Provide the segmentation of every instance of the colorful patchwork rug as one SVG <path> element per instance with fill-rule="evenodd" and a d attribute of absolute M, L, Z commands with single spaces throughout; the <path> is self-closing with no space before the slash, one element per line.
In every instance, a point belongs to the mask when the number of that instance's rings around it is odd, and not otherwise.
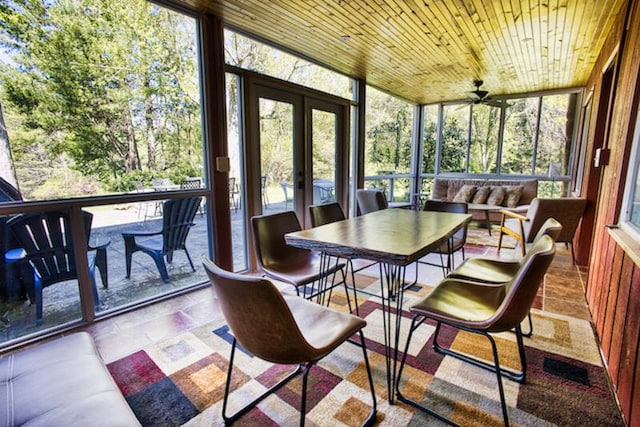
<path fill-rule="evenodd" d="M 612 426 L 623 425 L 602 364 L 589 322 L 533 310 L 534 336 L 525 339 L 528 366 L 526 383 L 520 384 L 504 379 L 505 391 L 512 425 Z M 231 339 L 223 318 L 219 319 L 113 362 L 108 368 L 141 423 L 146 426 L 224 426 L 221 410 Z M 451 357 L 435 353 L 431 347 L 434 323 L 424 323 L 414 334 L 402 378 L 401 389 L 405 396 L 418 400 L 463 426 L 503 425 L 495 375 Z M 361 424 L 370 410 L 371 400 L 361 349 L 354 344 L 345 343 L 311 370 L 308 390 L 306 424 L 310 426 L 356 426 Z M 381 306 L 376 298 L 361 301 L 360 313 L 368 322 L 364 331 L 373 372 L 378 405 L 377 426 L 442 425 L 438 420 L 397 401 L 390 406 L 387 397 Z M 242 351 L 237 351 L 229 408 L 231 412 L 260 393 L 285 375 L 290 368 L 266 363 Z M 236 425 L 257 426 L 298 425 L 301 381 L 297 377 L 285 387 L 263 401 L 238 421 Z M 491 360 L 491 351 L 485 337 L 443 328 L 439 340 L 440 344 L 487 360 Z M 513 369 L 520 368 L 514 333 L 496 334 L 502 364 Z M 423 287 L 405 292 L 405 307 L 428 290 Z M 410 322 L 410 315 L 404 311 L 400 347 L 403 351 Z"/>

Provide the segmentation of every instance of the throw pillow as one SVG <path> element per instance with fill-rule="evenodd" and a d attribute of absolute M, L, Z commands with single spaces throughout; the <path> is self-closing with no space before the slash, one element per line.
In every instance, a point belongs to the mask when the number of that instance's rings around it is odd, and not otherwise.
<path fill-rule="evenodd" d="M 471 203 L 478 204 L 485 204 L 489 195 L 491 191 L 491 186 L 482 186 L 478 188 L 475 194 L 472 199 Z"/>
<path fill-rule="evenodd" d="M 512 208 L 516 207 L 521 197 L 524 187 L 522 186 L 505 186 L 505 196 L 503 201 L 503 205 L 507 207 Z"/>
<path fill-rule="evenodd" d="M 473 197 L 476 191 L 476 186 L 466 184 L 462 186 L 453 199 L 453 202 L 461 202 L 468 203 Z"/>
<path fill-rule="evenodd" d="M 505 190 L 503 187 L 499 186 L 493 186 L 486 202 L 487 204 L 492 205 L 500 206 L 502 203 L 504 199 L 505 195 Z"/>

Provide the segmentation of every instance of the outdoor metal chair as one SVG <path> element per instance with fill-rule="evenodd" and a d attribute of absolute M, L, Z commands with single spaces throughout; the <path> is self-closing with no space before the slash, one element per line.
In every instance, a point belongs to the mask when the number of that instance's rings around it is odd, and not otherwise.
<path fill-rule="evenodd" d="M 27 259 L 33 270 L 33 285 L 26 290 L 31 302 L 36 304 L 36 324 L 41 324 L 43 320 L 43 289 L 48 286 L 65 281 L 78 278 L 76 267 L 69 212 L 51 211 L 49 212 L 18 215 L 8 220 L 7 224 L 20 247 L 5 254 L 6 261 L 12 263 Z M 98 267 L 101 277 L 103 287 L 108 288 L 107 253 L 109 242 L 94 247 L 88 246 L 88 263 L 95 307 L 99 305 L 99 297 L 96 286 L 95 275 L 95 268 Z M 88 242 L 91 231 L 93 214 L 83 211 L 84 227 Z"/>
<path fill-rule="evenodd" d="M 238 210 L 240 201 L 239 200 L 239 185 L 238 185 L 235 177 L 229 177 L 229 198 L 231 207 L 236 211 Z"/>
<path fill-rule="evenodd" d="M 267 279 L 236 274 L 221 269 L 208 259 L 203 258 L 203 264 L 211 282 L 218 305 L 232 333 L 232 343 L 222 406 L 222 414 L 225 424 L 229 425 L 248 412 L 266 397 L 281 388 L 302 372 L 300 425 L 304 427 L 306 414 L 306 400 L 308 376 L 312 367 L 355 334 L 359 335 L 359 345 L 362 349 L 372 401 L 371 409 L 363 425 L 370 425 L 375 421 L 377 409 L 376 397 L 362 329 L 366 326 L 366 321 L 350 314 L 338 312 L 295 296 L 279 292 L 275 285 Z M 258 358 L 276 364 L 297 365 L 294 370 L 232 415 L 227 416 L 227 408 L 231 389 L 235 352 L 238 345 L 246 352 Z"/>
<path fill-rule="evenodd" d="M 280 182 L 280 185 L 283 191 L 285 204 L 285 210 L 288 209 L 289 202 L 293 202 L 294 198 L 293 194 L 294 188 L 292 184 L 285 182 Z"/>
<path fill-rule="evenodd" d="M 150 256 L 155 263 L 162 279 L 166 284 L 170 281 L 165 261 L 165 256 L 168 263 L 172 263 L 174 251 L 183 250 L 193 271 L 196 271 L 186 246 L 186 240 L 190 230 L 194 225 L 194 219 L 201 202 L 201 196 L 191 198 L 166 200 L 163 205 L 163 225 L 161 231 L 146 233 L 122 233 L 125 245 L 126 273 L 126 278 L 130 279 L 131 271 L 132 255 L 136 252 L 140 251 Z"/>
<path fill-rule="evenodd" d="M 555 254 L 555 241 L 549 236 L 545 235 L 532 246 L 529 257 L 512 280 L 501 286 L 491 285 L 451 278 L 444 279 L 427 295 L 412 305 L 409 309 L 413 316 L 403 357 L 400 366 L 396 383 L 396 394 L 399 400 L 415 407 L 448 424 L 455 424 L 450 420 L 419 402 L 404 396 L 400 390 L 402 375 L 412 337 L 422 323 L 428 319 L 435 321 L 436 325 L 433 335 L 433 347 L 436 352 L 454 357 L 478 367 L 488 370 L 496 374 L 504 424 L 508 427 L 509 421 L 502 380 L 502 376 L 522 384 L 525 380 L 527 367 L 525 351 L 520 324 L 529 312 L 548 268 Z M 475 357 L 442 347 L 437 340 L 443 324 L 464 331 L 485 336 L 490 342 L 494 363 L 488 363 Z M 515 330 L 520 359 L 521 371 L 514 371 L 501 367 L 496 344 L 491 334 Z"/>

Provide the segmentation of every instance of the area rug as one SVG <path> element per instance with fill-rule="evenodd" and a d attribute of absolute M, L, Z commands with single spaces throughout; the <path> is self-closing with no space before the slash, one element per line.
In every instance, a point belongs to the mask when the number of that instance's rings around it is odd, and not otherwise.
<path fill-rule="evenodd" d="M 511 425 L 613 426 L 622 425 L 594 339 L 590 324 L 586 321 L 533 310 L 534 334 L 525 340 L 528 367 L 526 384 L 504 380 Z M 144 426 L 224 426 L 220 413 L 230 347 L 230 334 L 222 318 L 110 363 L 108 368 L 134 412 Z M 464 426 L 502 425 L 502 420 L 495 376 L 488 372 L 434 352 L 431 347 L 434 324 L 425 323 L 414 334 L 400 388 L 406 396 L 421 401 Z M 310 426 L 359 426 L 368 414 L 371 403 L 360 347 L 346 343 L 312 369 L 309 380 L 306 423 Z M 437 420 L 402 403 L 389 404 L 387 398 L 382 328 L 381 306 L 376 298 L 361 301 L 360 313 L 367 321 L 365 335 L 374 377 L 378 405 L 377 426 L 442 425 Z M 236 355 L 230 407 L 231 412 L 242 402 L 248 401 L 282 377 L 288 368 L 263 362 L 240 350 Z M 298 425 L 301 380 L 297 378 L 235 423 L 241 426 Z M 486 359 L 492 357 L 485 338 L 444 328 L 440 340 L 441 344 Z M 514 333 L 496 334 L 502 364 L 515 369 L 519 367 Z M 426 286 L 405 291 L 406 306 L 429 290 Z M 408 313 L 403 311 L 401 349 L 403 350 L 410 321 Z"/>
<path fill-rule="evenodd" d="M 472 222 L 467 229 L 467 244 L 482 246 L 497 247 L 498 245 L 499 234 L 497 225 L 492 225 L 492 232 L 490 236 L 486 227 L 480 226 L 476 223 Z M 502 247 L 510 249 L 515 248 L 516 240 L 506 235 L 503 238 Z"/>

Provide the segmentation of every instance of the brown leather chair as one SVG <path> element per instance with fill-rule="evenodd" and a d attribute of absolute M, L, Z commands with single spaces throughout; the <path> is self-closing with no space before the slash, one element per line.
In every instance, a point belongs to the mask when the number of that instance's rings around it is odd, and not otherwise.
<path fill-rule="evenodd" d="M 389 207 L 387 199 L 385 194 L 383 191 L 379 190 L 357 189 L 356 194 L 357 202 L 359 210 L 362 215 L 372 212 L 387 208 Z"/>
<path fill-rule="evenodd" d="M 501 248 L 503 235 L 507 234 L 517 240 L 521 247 L 522 255 L 526 254 L 526 243 L 532 243 L 539 229 L 546 219 L 553 217 L 562 225 L 562 230 L 555 241 L 566 244 L 570 251 L 575 265 L 575 257 L 572 242 L 574 235 L 585 210 L 587 201 L 582 198 L 534 198 L 525 216 L 506 210 L 501 210 L 501 217 L 498 252 Z"/>
<path fill-rule="evenodd" d="M 280 293 L 273 283 L 266 279 L 236 274 L 221 269 L 204 256 L 203 263 L 211 282 L 219 306 L 232 333 L 233 338 L 222 407 L 222 414 L 226 425 L 238 419 L 270 394 L 280 388 L 302 371 L 302 391 L 300 415 L 300 426 L 305 423 L 307 378 L 311 368 L 319 361 L 355 334 L 359 335 L 372 398 L 372 408 L 363 425 L 370 425 L 375 421 L 377 406 L 374 388 L 362 330 L 366 325 L 366 321 L 356 316 L 335 311 L 295 296 Z M 231 416 L 227 416 L 226 412 L 231 386 L 231 379 L 236 347 L 238 343 L 248 352 L 261 359 L 275 364 L 298 365 L 295 369 L 282 380 Z"/>
<path fill-rule="evenodd" d="M 530 251 L 524 257 L 518 260 L 500 260 L 491 258 L 477 257 L 467 259 L 458 267 L 449 274 L 450 278 L 476 281 L 484 283 L 500 285 L 511 281 L 526 262 L 531 255 Z M 543 236 L 548 235 L 555 241 L 562 229 L 562 225 L 558 221 L 553 218 L 548 218 L 539 230 L 534 240 L 534 244 Z M 529 332 L 522 335 L 530 337 L 533 331 L 533 326 L 530 313 L 528 316 L 529 326 Z"/>
<path fill-rule="evenodd" d="M 445 277 L 455 266 L 454 257 L 455 252 L 461 251 L 463 259 L 465 258 L 464 246 L 467 238 L 467 226 L 464 226 L 453 235 L 451 239 L 441 245 L 439 249 L 433 252 L 440 254 L 442 270 Z M 468 203 L 431 200 L 427 200 L 423 207 L 423 211 L 445 212 L 454 213 L 459 213 L 468 214 Z M 418 274 L 418 266 L 420 263 L 425 264 L 434 265 L 424 261 L 419 261 L 416 265 L 416 279 Z M 442 258 L 446 255 L 447 259 L 446 264 Z"/>
<path fill-rule="evenodd" d="M 420 403 L 403 396 L 400 390 L 402 374 L 412 336 L 417 329 L 427 318 L 436 322 L 436 327 L 433 337 L 433 347 L 436 352 L 458 358 L 464 361 L 496 373 L 504 423 L 509 425 L 507 406 L 505 401 L 502 376 L 521 383 L 526 380 L 526 357 L 520 323 L 527 316 L 548 268 L 555 254 L 555 242 L 550 236 L 544 235 L 531 247 L 529 256 L 512 280 L 500 286 L 451 278 L 444 279 L 426 296 L 409 308 L 413 318 L 403 358 L 399 370 L 396 385 L 396 392 L 398 399 L 430 414 L 442 421 L 453 424 L 453 422 Z M 494 364 L 488 363 L 470 356 L 439 346 L 438 336 L 443 324 L 465 331 L 486 336 L 491 344 Z M 500 367 L 496 343 L 491 334 L 509 331 L 515 329 L 522 371 L 516 372 Z"/>
<path fill-rule="evenodd" d="M 297 294 L 309 299 L 314 298 L 319 304 L 329 303 L 332 288 L 344 283 L 344 287 L 348 297 L 348 292 L 344 269 L 345 264 L 336 260 L 332 263 L 330 258 L 316 252 L 287 245 L 284 238 L 284 234 L 302 230 L 296 214 L 292 211 L 251 217 L 257 262 L 266 275 L 274 279 L 288 283 L 295 287 Z M 342 281 L 336 279 L 337 273 L 341 274 Z M 351 310 L 350 302 L 347 297 L 350 312 Z"/>
<path fill-rule="evenodd" d="M 338 202 L 333 202 L 333 203 L 314 205 L 309 206 L 309 210 L 312 227 L 316 227 L 346 219 L 344 212 Z M 353 286 L 353 290 L 355 302 L 355 313 L 359 315 L 359 310 L 357 296 L 357 290 L 355 278 L 355 273 L 377 264 L 376 262 L 355 258 L 346 258 L 346 268 L 348 272 L 350 272 Z"/>

